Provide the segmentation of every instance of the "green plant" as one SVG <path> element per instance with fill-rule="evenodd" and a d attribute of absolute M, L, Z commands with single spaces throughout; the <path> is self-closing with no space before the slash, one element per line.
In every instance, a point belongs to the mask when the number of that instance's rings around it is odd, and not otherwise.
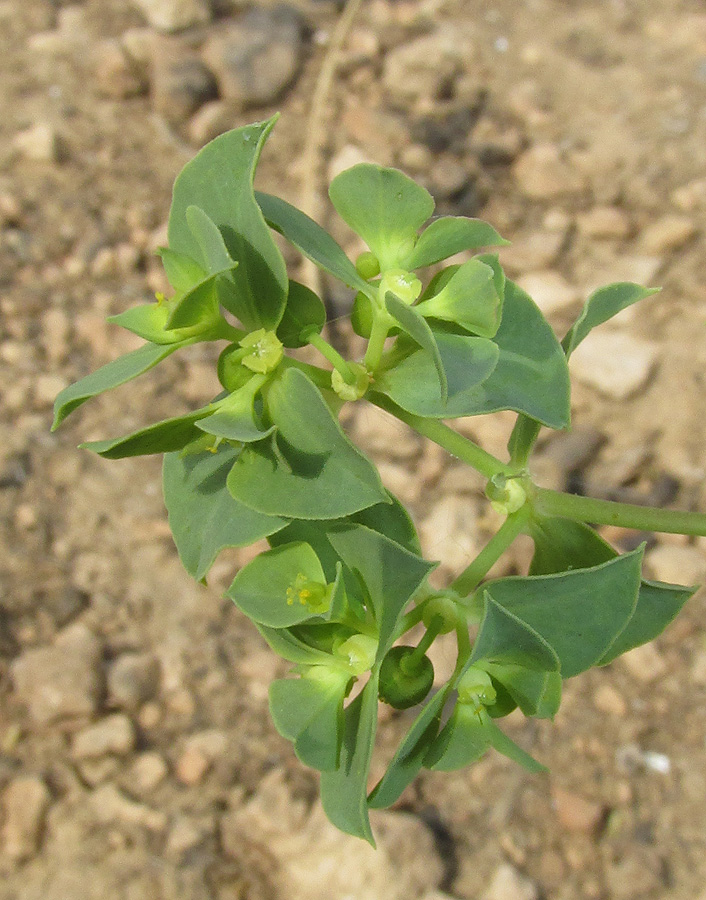
<path fill-rule="evenodd" d="M 220 550 L 268 538 L 271 547 L 238 572 L 227 595 L 251 619 L 271 648 L 294 666 L 293 677 L 274 681 L 269 692 L 274 723 L 303 763 L 320 770 L 323 807 L 338 828 L 373 842 L 367 811 L 392 804 L 423 767 L 449 771 L 472 762 L 492 747 L 535 772 L 543 768 L 503 733 L 496 722 L 518 706 L 526 716 L 553 717 L 559 706 L 563 681 L 658 636 L 694 591 L 641 579 L 642 548 L 619 556 L 587 523 L 706 535 L 706 516 L 600 501 L 537 488 L 528 476 L 528 460 L 541 426 L 565 430 L 570 424 L 568 357 L 590 330 L 653 291 L 625 282 L 595 291 L 561 344 L 533 301 L 504 275 L 496 255 L 483 253 L 460 265 L 446 265 L 425 284 L 415 273 L 459 253 L 505 243 L 491 226 L 458 216 L 430 220 L 435 207 L 431 195 L 397 170 L 359 164 L 334 178 L 329 194 L 338 213 L 370 248 L 354 264 L 322 227 L 281 199 L 253 191 L 254 170 L 274 119 L 226 133 L 202 149 L 176 180 L 169 220 L 169 248 L 160 252 L 174 296 L 128 310 L 111 320 L 146 339 L 146 344 L 62 391 L 56 401 L 54 427 L 87 399 L 145 373 L 173 352 L 200 341 L 227 341 L 217 364 L 223 393 L 195 412 L 154 424 L 127 436 L 82 445 L 109 459 L 164 452 L 164 496 L 179 555 L 192 577 L 203 581 Z M 401 503 L 384 489 L 374 465 L 347 439 L 336 418 L 342 405 L 365 397 L 485 475 L 489 500 L 506 518 L 495 536 L 446 591 L 433 590 L 426 578 L 435 566 L 423 558 L 413 523 Z M 363 361 L 346 361 L 321 335 L 327 316 L 319 296 L 289 278 L 270 229 L 278 231 L 313 262 L 356 292 L 351 322 L 368 343 Z M 379 698 L 398 708 L 421 707 L 380 783 L 367 793 Z M 503 462 L 444 424 L 442 420 L 509 409 L 519 414 Z M 528 575 L 485 581 L 487 572 L 520 533 L 530 534 L 536 548 Z M 433 672 L 426 651 L 438 634 L 450 632 L 458 638 L 458 662 L 447 684 L 432 694 Z M 332 366 L 332 370 L 301 363 L 284 351 L 312 344 Z M 398 643 L 420 621 L 427 629 L 416 649 Z"/>

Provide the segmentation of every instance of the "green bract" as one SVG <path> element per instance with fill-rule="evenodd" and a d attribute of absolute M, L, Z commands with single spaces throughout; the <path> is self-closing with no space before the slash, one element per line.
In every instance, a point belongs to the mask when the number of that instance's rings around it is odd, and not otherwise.
<path fill-rule="evenodd" d="M 432 274 L 424 270 L 459 253 L 505 243 L 492 227 L 476 219 L 433 216 L 433 197 L 398 170 L 363 163 L 336 176 L 329 190 L 335 211 L 369 246 L 354 263 L 320 225 L 282 199 L 253 191 L 253 175 L 275 118 L 223 134 L 201 150 L 176 180 L 169 218 L 169 246 L 159 251 L 174 296 L 122 312 L 110 320 L 142 337 L 146 344 L 63 390 L 56 399 L 54 427 L 90 398 L 147 372 L 172 353 L 199 342 L 219 342 L 217 374 L 224 391 L 195 410 L 86 446 L 108 459 L 164 452 L 163 493 L 177 550 L 188 572 L 202 582 L 221 550 L 267 539 L 271 546 L 238 571 L 227 594 L 293 671 L 270 686 L 270 707 L 275 726 L 303 763 L 320 771 L 323 809 L 338 828 L 374 843 L 368 812 L 394 803 L 423 767 L 449 771 L 472 762 L 492 748 L 536 772 L 544 767 L 507 737 L 496 722 L 518 707 L 527 717 L 554 717 L 560 705 L 562 682 L 658 636 L 694 592 L 691 588 L 648 581 L 642 577 L 642 548 L 619 555 L 588 523 L 705 535 L 706 515 L 635 507 L 539 489 L 532 482 L 527 464 L 541 426 L 566 430 L 571 422 L 567 359 L 589 331 L 654 291 L 624 282 L 595 291 L 561 342 L 529 295 L 505 277 L 497 256 L 485 252 Z M 432 589 L 427 580 L 436 563 L 424 559 L 412 520 L 400 502 L 384 488 L 375 465 L 348 439 L 337 418 L 343 404 L 364 399 L 386 410 L 487 477 L 486 495 L 505 523 L 446 590 Z M 367 342 L 364 359 L 347 359 L 323 337 L 327 307 L 312 289 L 289 278 L 271 229 L 356 294 L 351 324 Z M 505 460 L 498 459 L 444 424 L 442 420 L 501 411 L 518 413 Z M 368 792 L 380 699 L 399 709 L 419 706 L 381 780 Z M 535 543 L 528 574 L 488 580 L 488 571 L 522 532 Z M 457 661 L 450 679 L 434 688 L 434 670 L 426 652 L 439 634 L 456 635 Z M 322 366 L 306 364 L 286 351 L 307 346 L 321 355 Z M 408 632 L 417 626 L 422 632 L 415 646 Z"/>

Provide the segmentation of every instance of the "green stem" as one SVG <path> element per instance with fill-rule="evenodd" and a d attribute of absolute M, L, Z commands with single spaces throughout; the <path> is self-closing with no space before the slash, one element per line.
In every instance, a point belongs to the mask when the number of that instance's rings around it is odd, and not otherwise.
<path fill-rule="evenodd" d="M 512 431 L 508 444 L 511 455 L 511 463 L 519 468 L 523 468 L 527 465 L 532 449 L 541 429 L 541 424 L 535 420 L 524 414 L 519 414 Z"/>
<path fill-rule="evenodd" d="M 443 628 L 444 621 L 442 616 L 435 616 L 432 620 L 424 635 L 412 653 L 401 661 L 400 665 L 403 671 L 407 674 L 412 674 L 416 672 L 424 655 Z"/>
<path fill-rule="evenodd" d="M 453 673 L 448 683 L 449 687 L 454 686 L 456 681 L 459 677 L 471 655 L 472 650 L 471 646 L 470 635 L 466 625 L 459 625 L 456 629 L 457 638 L 458 654 L 456 665 Z"/>
<path fill-rule="evenodd" d="M 371 373 L 378 368 L 384 351 L 384 347 L 390 328 L 390 317 L 385 313 L 379 313 L 374 315 L 370 336 L 364 359 L 364 364 Z"/>
<path fill-rule="evenodd" d="M 466 596 L 473 592 L 490 569 L 524 529 L 527 519 L 527 515 L 524 508 L 508 517 L 500 528 L 471 563 L 455 580 L 451 585 L 451 589 L 456 591 L 462 596 Z"/>
<path fill-rule="evenodd" d="M 561 517 L 586 523 L 610 525 L 647 531 L 674 533 L 699 536 L 706 536 L 706 514 L 674 510 L 664 510 L 650 507 L 596 499 L 544 489 L 536 488 L 532 504 L 534 511 L 540 515 Z"/>
<path fill-rule="evenodd" d="M 445 449 L 454 456 L 467 463 L 488 478 L 498 474 L 515 474 L 511 468 L 439 420 L 420 417 L 403 410 L 382 394 L 369 392 L 366 399 L 395 416 L 419 433 L 425 436 Z"/>
<path fill-rule="evenodd" d="M 322 338 L 318 332 L 314 331 L 306 335 L 306 340 L 322 354 L 340 374 L 344 381 L 348 384 L 355 384 L 355 375 L 348 363 L 338 352 L 335 348 Z"/>
<path fill-rule="evenodd" d="M 331 390 L 331 372 L 310 364 L 285 356 L 281 361 L 280 365 L 285 368 L 295 368 L 301 371 L 308 376 L 313 383 L 322 389 Z"/>

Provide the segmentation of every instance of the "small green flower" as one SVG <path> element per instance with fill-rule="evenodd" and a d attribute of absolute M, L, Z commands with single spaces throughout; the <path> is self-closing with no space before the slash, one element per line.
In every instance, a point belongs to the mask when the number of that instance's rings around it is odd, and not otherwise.
<path fill-rule="evenodd" d="M 371 381 L 370 375 L 363 365 L 356 363 L 348 363 L 348 366 L 352 371 L 355 376 L 353 383 L 348 383 L 338 369 L 334 369 L 331 374 L 332 387 L 336 394 L 344 401 L 355 401 L 363 397 L 367 391 Z"/>
<path fill-rule="evenodd" d="M 307 607 L 312 614 L 321 614 L 329 609 L 332 601 L 333 585 L 322 584 L 311 580 L 303 573 L 299 573 L 294 582 L 286 591 L 287 605 L 292 606 L 297 602 Z"/>
<path fill-rule="evenodd" d="M 461 678 L 458 684 L 458 703 L 470 705 L 478 712 L 482 707 L 494 705 L 496 699 L 496 691 L 487 672 L 475 666 L 471 666 Z"/>
<path fill-rule="evenodd" d="M 378 640 L 370 636 L 356 633 L 346 640 L 336 648 L 335 654 L 346 661 L 352 674 L 358 676 L 371 669 L 376 657 L 378 645 Z"/>
<path fill-rule="evenodd" d="M 391 292 L 402 301 L 410 306 L 420 296 L 422 289 L 421 281 L 412 273 L 403 269 L 390 269 L 383 274 L 379 284 L 379 297 L 384 304 L 384 299 L 387 292 Z"/>
<path fill-rule="evenodd" d="M 248 351 L 241 360 L 241 364 L 252 371 L 261 374 L 266 374 L 274 370 L 281 360 L 283 355 L 283 346 L 274 332 L 263 329 L 259 329 L 245 336 L 239 343 L 240 347 Z"/>

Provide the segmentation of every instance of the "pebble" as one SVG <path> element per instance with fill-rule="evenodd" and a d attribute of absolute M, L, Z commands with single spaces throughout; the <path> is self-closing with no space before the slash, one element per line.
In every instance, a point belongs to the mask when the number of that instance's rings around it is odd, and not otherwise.
<path fill-rule="evenodd" d="M 668 669 L 667 664 L 656 648 L 653 643 L 648 643 L 631 650 L 621 656 L 620 661 L 634 679 L 645 684 L 652 683 L 665 675 Z"/>
<path fill-rule="evenodd" d="M 640 254 L 621 254 L 608 264 L 603 266 L 595 281 L 591 280 L 585 286 L 585 293 L 589 294 L 596 289 L 615 282 L 625 281 L 650 286 L 665 262 L 662 257 L 656 255 Z M 623 311 L 619 315 L 623 317 L 635 313 L 636 305 Z"/>
<path fill-rule="evenodd" d="M 573 306 L 579 298 L 579 292 L 559 273 L 552 270 L 546 270 L 525 275 L 518 280 L 518 284 L 531 296 L 543 314 L 548 315 L 559 312 Z"/>
<path fill-rule="evenodd" d="M 382 460 L 376 464 L 384 487 L 406 504 L 413 504 L 419 501 L 424 486 L 421 478 L 412 476 L 406 464 Z"/>
<path fill-rule="evenodd" d="M 10 782 L 3 794 L 4 823 L 1 834 L 0 847 L 5 856 L 15 863 L 21 862 L 33 856 L 39 850 L 45 817 L 50 804 L 51 798 L 48 788 L 41 778 L 30 776 L 22 776 Z"/>
<path fill-rule="evenodd" d="M 159 31 L 170 32 L 182 30 L 192 26 L 209 22 L 212 17 L 212 9 L 210 0 L 133 0 L 134 5 L 141 11 L 150 25 Z"/>
<path fill-rule="evenodd" d="M 113 826 L 118 823 L 130 826 L 139 826 L 158 833 L 166 831 L 168 818 L 165 812 L 155 810 L 145 805 L 129 799 L 113 784 L 104 784 L 94 791 L 90 798 L 95 817 L 102 824 Z"/>
<path fill-rule="evenodd" d="M 588 335 L 571 356 L 570 365 L 573 376 L 582 383 L 594 388 L 607 397 L 616 400 L 624 400 L 636 394 L 645 387 L 656 365 L 658 356 L 657 347 L 653 344 L 619 331 L 595 330 Z"/>
<path fill-rule="evenodd" d="M 387 53 L 384 60 L 382 79 L 386 97 L 395 105 L 401 107 L 414 106 L 429 107 L 451 88 L 463 71 L 464 62 L 468 62 L 468 55 L 472 48 L 467 42 L 465 47 L 459 39 L 458 31 L 449 26 L 437 28 L 434 32 L 400 45 Z"/>
<path fill-rule="evenodd" d="M 44 726 L 58 720 L 92 715 L 97 710 L 102 684 L 100 662 L 101 648 L 98 639 L 80 622 L 68 627 L 58 635 L 53 646 L 27 650 L 12 663 L 10 671 L 18 700 L 26 705 L 35 724 Z"/>
<path fill-rule="evenodd" d="M 645 562 L 652 576 L 657 580 L 673 584 L 696 585 L 706 580 L 706 554 L 698 548 L 691 545 L 681 546 L 670 544 L 661 544 L 646 553 Z"/>
<path fill-rule="evenodd" d="M 145 653 L 127 653 L 119 655 L 109 666 L 107 673 L 107 702 L 109 706 L 132 710 L 136 709 L 156 694 L 159 687 L 159 679 L 160 675 L 158 662 L 153 655 Z"/>
<path fill-rule="evenodd" d="M 695 223 L 688 217 L 676 214 L 671 214 L 661 218 L 647 227 L 642 233 L 640 242 L 643 250 L 649 254 L 666 254 L 678 250 L 694 237 L 697 231 Z"/>
<path fill-rule="evenodd" d="M 152 791 L 162 783 L 168 774 L 168 766 L 162 756 L 155 752 L 144 752 L 137 756 L 128 770 L 126 781 L 126 790 L 137 796 L 141 796 Z"/>
<path fill-rule="evenodd" d="M 164 38 L 154 43 L 153 54 L 152 83 L 152 101 L 154 109 L 172 126 L 181 126 L 203 105 L 217 97 L 218 89 L 214 76 L 199 57 L 180 40 L 173 38 Z"/>
<path fill-rule="evenodd" d="M 13 141 L 13 147 L 22 157 L 29 161 L 35 162 L 58 163 L 62 157 L 62 141 L 56 128 L 51 124 L 44 122 L 40 122 L 15 134 Z"/>
<path fill-rule="evenodd" d="M 556 262 L 565 238 L 565 230 L 541 230 L 528 233 L 513 239 L 510 245 L 500 249 L 500 261 L 510 274 L 518 274 L 548 269 Z"/>
<path fill-rule="evenodd" d="M 579 232 L 586 237 L 602 239 L 622 239 L 627 237 L 631 231 L 630 221 L 626 213 L 618 207 L 612 206 L 602 206 L 591 209 L 577 217 L 577 225 Z"/>
<path fill-rule="evenodd" d="M 442 568 L 458 573 L 468 565 L 478 551 L 477 518 L 474 504 L 468 497 L 449 495 L 443 497 L 435 504 L 430 513 L 422 522 L 420 529 L 420 537 L 426 556 L 431 559 L 443 558 Z"/>
<path fill-rule="evenodd" d="M 187 816 L 179 814 L 176 818 L 170 829 L 166 839 L 165 850 L 166 855 L 177 862 L 183 861 L 186 856 L 210 837 L 213 832 L 213 823 L 200 823 Z"/>
<path fill-rule="evenodd" d="M 596 709 L 607 714 L 619 717 L 624 717 L 628 711 L 627 705 L 621 694 L 612 686 L 606 683 L 599 686 L 593 694 L 593 702 Z"/>
<path fill-rule="evenodd" d="M 184 785 L 192 786 L 201 782 L 214 763 L 225 754 L 227 746 L 227 738 L 224 733 L 216 730 L 210 730 L 189 736 L 185 748 L 177 760 L 175 767 L 176 776 Z"/>
<path fill-rule="evenodd" d="M 135 728 L 131 720 L 125 714 L 113 714 L 86 728 L 76 733 L 72 741 L 71 754 L 74 760 L 80 761 L 99 758 L 110 755 L 124 756 L 130 753 L 134 748 L 136 740 Z"/>
<path fill-rule="evenodd" d="M 503 863 L 496 868 L 487 889 L 482 895 L 482 900 L 538 900 L 539 894 L 537 886 L 529 879 L 508 863 Z"/>
<path fill-rule="evenodd" d="M 592 834 L 596 832 L 605 817 L 605 808 L 602 804 L 561 788 L 552 788 L 551 792 L 552 798 L 552 803 L 560 825 L 567 831 L 574 833 Z"/>
<path fill-rule="evenodd" d="M 55 367 L 65 360 L 69 352 L 69 342 L 71 334 L 71 326 L 69 317 L 64 309 L 54 307 L 49 309 L 42 315 L 41 324 L 41 342 L 50 364 Z"/>
<path fill-rule="evenodd" d="M 147 85 L 134 62 L 128 55 L 119 41 L 108 39 L 100 42 L 96 47 L 94 53 L 95 61 L 94 68 L 96 84 L 101 94 L 112 99 L 126 99 L 137 96 L 145 92 Z"/>
<path fill-rule="evenodd" d="M 640 848 L 633 850 L 625 857 L 606 866 L 604 872 L 607 893 L 611 900 L 641 900 L 649 896 L 656 896 L 658 892 L 666 896 L 663 875 L 663 860 L 660 854 L 654 850 Z"/>
<path fill-rule="evenodd" d="M 215 99 L 207 102 L 196 111 L 189 121 L 187 128 L 188 139 L 194 144 L 200 147 L 237 125 L 239 109 L 238 105 L 228 101 Z"/>
<path fill-rule="evenodd" d="M 524 152 L 513 165 L 513 172 L 519 188 L 526 197 L 533 200 L 552 200 L 581 193 L 585 190 L 586 184 L 583 175 L 571 167 L 561 155 L 556 144 L 541 143 L 533 146 Z"/>
<path fill-rule="evenodd" d="M 239 101 L 244 106 L 260 106 L 275 101 L 292 82 L 300 69 L 302 50 L 302 25 L 298 14 L 288 6 L 281 5 L 263 8 L 252 8 L 243 13 L 237 20 L 222 27 L 208 39 L 203 49 L 203 57 L 215 75 L 223 98 Z"/>

